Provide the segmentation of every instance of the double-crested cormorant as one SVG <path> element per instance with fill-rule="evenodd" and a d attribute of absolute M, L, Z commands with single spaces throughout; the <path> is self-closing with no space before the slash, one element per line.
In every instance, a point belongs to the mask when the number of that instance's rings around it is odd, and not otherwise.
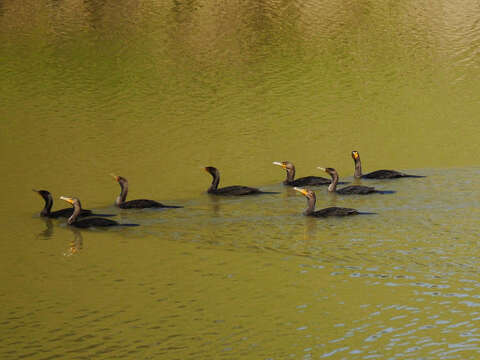
<path fill-rule="evenodd" d="M 138 199 L 134 200 L 126 201 L 126 199 L 128 192 L 128 181 L 124 177 L 118 176 L 111 174 L 119 184 L 121 188 L 121 194 L 116 198 L 115 205 L 123 209 L 132 209 L 155 208 L 180 208 L 183 206 L 177 206 L 165 205 L 161 203 L 154 200 L 144 199 Z"/>
<path fill-rule="evenodd" d="M 283 182 L 284 185 L 293 186 L 308 186 L 306 185 L 312 186 L 329 185 L 331 182 L 331 180 L 326 178 L 314 176 L 309 176 L 295 179 L 295 168 L 294 164 L 288 161 L 281 162 L 273 162 L 273 164 L 281 167 L 286 170 L 286 178 Z"/>
<path fill-rule="evenodd" d="M 326 168 L 318 167 L 318 169 L 322 170 L 328 173 L 332 178 L 332 183 L 328 187 L 328 192 L 335 192 L 342 195 L 347 195 L 354 194 L 363 195 L 375 193 L 379 193 L 384 194 L 389 193 L 393 193 L 393 191 L 383 191 L 377 190 L 373 187 L 358 185 L 351 185 L 337 190 L 336 187 L 338 183 L 338 174 L 336 170 L 332 168 Z"/>
<path fill-rule="evenodd" d="M 358 151 L 352 151 L 351 154 L 355 164 L 354 178 L 380 179 L 388 179 L 408 177 L 413 178 L 421 178 L 426 176 L 417 175 L 413 175 L 407 174 L 393 170 L 379 170 L 366 174 L 362 174 L 362 170 L 360 157 Z"/>
<path fill-rule="evenodd" d="M 214 167 L 209 166 L 204 168 L 208 173 L 210 173 L 213 178 L 213 180 L 210 187 L 208 188 L 207 193 L 215 195 L 236 196 L 250 195 L 257 194 L 273 194 L 276 192 L 265 192 L 255 188 L 245 186 L 237 185 L 220 188 L 218 188 L 219 183 L 220 179 L 220 173 L 218 169 Z"/>
<path fill-rule="evenodd" d="M 50 192 L 46 190 L 39 190 L 31 189 L 40 195 L 44 199 L 45 203 L 44 207 L 40 213 L 40 216 L 50 218 L 57 218 L 62 217 L 66 218 L 70 217 L 73 213 L 73 208 L 66 208 L 52 212 L 51 209 L 53 205 L 53 200 L 52 196 Z M 90 216 L 93 215 L 92 211 L 85 209 L 81 209 L 79 216 L 80 217 Z"/>
<path fill-rule="evenodd" d="M 314 192 L 310 190 L 294 187 L 294 190 L 298 191 L 306 197 L 308 206 L 303 213 L 304 215 L 309 216 L 317 217 L 342 216 L 348 216 L 361 214 L 358 210 L 350 208 L 332 207 L 326 208 L 319 210 L 315 211 L 316 196 Z"/>
<path fill-rule="evenodd" d="M 98 227 L 124 226 L 138 226 L 138 224 L 121 224 L 113 220 L 104 218 L 94 217 L 89 217 L 78 219 L 80 213 L 82 209 L 80 201 L 76 198 L 71 198 L 62 196 L 59 198 L 73 205 L 73 214 L 69 217 L 67 222 L 68 224 L 79 228 Z"/>

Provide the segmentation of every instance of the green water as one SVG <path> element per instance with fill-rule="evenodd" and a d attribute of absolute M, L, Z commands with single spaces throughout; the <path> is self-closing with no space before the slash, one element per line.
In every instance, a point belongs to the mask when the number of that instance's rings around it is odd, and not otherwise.
<path fill-rule="evenodd" d="M 350 359 L 476 359 L 480 350 L 480 282 L 478 264 L 480 174 L 478 148 L 480 10 L 477 2 L 261 1 L 115 1 L 9 0 L 0 2 L 0 152 L 2 198 L 0 205 L 0 359 L 217 359 L 345 358 Z M 361 152 L 364 173 L 385 167 L 428 176 L 420 179 L 361 181 L 394 194 L 345 197 L 327 194 L 325 187 L 316 188 L 317 207 L 346 206 L 377 214 L 344 219 L 314 219 L 303 216 L 305 197 L 281 184 L 285 172 L 271 162 L 289 160 L 296 164 L 297 176 L 321 175 L 318 166 L 333 167 L 348 181 L 353 181 L 352 149 Z M 64 208 L 60 196 L 77 196 L 86 208 L 116 215 L 116 221 L 141 224 L 137 228 L 73 230 L 62 220 L 44 220 L 38 215 L 44 203 L 31 189 L 47 189 L 54 195 L 54 209 Z M 255 197 L 217 199 L 204 194 L 212 179 L 202 168 L 209 165 L 220 168 L 222 185 L 244 184 L 280 193 Z M 184 205 L 184 209 L 127 211 L 114 208 L 113 203 L 120 190 L 110 173 L 122 175 L 130 181 L 129 199 L 151 198 L 170 204 Z"/>

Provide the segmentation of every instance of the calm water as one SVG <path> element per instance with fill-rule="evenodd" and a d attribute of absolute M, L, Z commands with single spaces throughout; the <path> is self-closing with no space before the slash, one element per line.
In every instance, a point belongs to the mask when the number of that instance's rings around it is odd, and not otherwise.
<path fill-rule="evenodd" d="M 0 151 L 2 200 L 0 204 L 0 359 L 8 359 L 244 359 L 377 359 L 477 359 L 480 351 L 480 288 L 479 265 L 480 172 L 478 151 L 480 100 L 480 7 L 477 2 L 279 1 L 5 0 L 0 3 Z M 333 166 L 350 182 L 354 167 L 349 152 L 359 150 L 365 172 L 390 167 L 428 177 L 387 181 L 362 181 L 395 194 L 345 197 L 326 194 L 326 188 L 317 188 L 317 206 L 347 206 L 377 214 L 343 219 L 311 219 L 301 215 L 307 201 L 299 194 L 280 185 L 286 174 L 271 161 L 294 161 L 298 176 L 320 175 L 317 166 Z M 75 230 L 60 220 L 44 220 L 37 215 L 44 204 L 31 188 L 50 189 L 55 199 L 54 210 L 64 206 L 58 196 L 78 196 L 85 207 L 116 215 L 118 221 L 140 223 L 140 228 Z M 167 211 L 125 211 L 112 206 L 120 188 L 110 176 L 112 172 L 130 179 L 130 199 L 146 197 L 186 207 Z M 223 185 L 245 184 L 280 193 L 256 197 L 214 199 L 204 193 L 212 179 L 202 169 L 209 164 L 220 168 Z"/>

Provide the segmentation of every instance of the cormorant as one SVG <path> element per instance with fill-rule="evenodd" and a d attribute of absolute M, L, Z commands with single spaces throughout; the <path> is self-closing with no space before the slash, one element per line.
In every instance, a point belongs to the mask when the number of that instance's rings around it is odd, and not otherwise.
<path fill-rule="evenodd" d="M 308 186 L 306 185 L 312 186 L 329 185 L 331 182 L 331 180 L 323 177 L 311 176 L 303 177 L 295 179 L 295 168 L 294 164 L 288 161 L 281 162 L 273 162 L 273 164 L 281 167 L 286 170 L 286 178 L 283 182 L 284 185 L 293 186 Z"/>
<path fill-rule="evenodd" d="M 46 190 L 39 190 L 31 189 L 42 197 L 45 202 L 45 206 L 40 213 L 40 216 L 50 218 L 57 218 L 62 217 L 66 218 L 70 217 L 73 213 L 73 208 L 66 208 L 52 212 L 51 209 L 53 205 L 53 200 L 52 196 L 50 192 Z M 82 209 L 78 217 L 93 216 L 92 210 Z"/>
<path fill-rule="evenodd" d="M 355 164 L 354 178 L 380 179 L 389 179 L 406 177 L 415 178 L 421 178 L 426 176 L 417 175 L 413 175 L 407 174 L 394 170 L 379 170 L 366 174 L 362 174 L 362 170 L 360 157 L 358 151 L 352 151 L 351 154 Z"/>
<path fill-rule="evenodd" d="M 121 224 L 113 220 L 104 218 L 94 217 L 89 217 L 78 219 L 80 213 L 82 209 L 80 201 L 76 198 L 71 198 L 62 196 L 59 198 L 73 205 L 73 213 L 71 217 L 69 217 L 67 222 L 68 224 L 79 228 L 98 227 L 124 226 L 138 226 L 138 224 Z"/>
<path fill-rule="evenodd" d="M 218 188 L 219 183 L 220 179 L 220 173 L 218 169 L 214 167 L 209 166 L 204 168 L 208 173 L 210 173 L 213 178 L 213 180 L 210 187 L 208 188 L 207 193 L 215 195 L 227 195 L 238 196 L 258 194 L 274 194 L 277 192 L 265 192 L 255 188 L 245 186 L 237 185 L 220 188 Z"/>
<path fill-rule="evenodd" d="M 361 214 L 358 210 L 350 208 L 330 207 L 315 211 L 315 207 L 316 199 L 315 193 L 311 190 L 294 187 L 294 190 L 298 191 L 306 197 L 308 206 L 303 213 L 303 214 L 307 216 L 320 217 L 339 216 L 337 217 L 356 215 Z"/>
<path fill-rule="evenodd" d="M 387 193 L 393 193 L 393 191 L 383 191 L 377 190 L 373 187 L 358 185 L 351 185 L 337 190 L 336 187 L 338 183 L 338 174 L 336 170 L 332 168 L 326 168 L 318 167 L 318 169 L 322 170 L 328 173 L 332 178 L 332 183 L 328 187 L 328 192 L 335 192 L 342 195 L 356 194 L 361 195 L 376 193 L 386 194 Z"/>
<path fill-rule="evenodd" d="M 124 177 L 118 176 L 111 174 L 119 184 L 121 188 L 121 194 L 116 198 L 115 205 L 120 208 L 125 209 L 132 209 L 155 208 L 182 208 L 182 206 L 165 205 L 161 203 L 154 200 L 144 199 L 138 199 L 134 200 L 126 201 L 126 199 L 128 192 L 128 181 Z"/>

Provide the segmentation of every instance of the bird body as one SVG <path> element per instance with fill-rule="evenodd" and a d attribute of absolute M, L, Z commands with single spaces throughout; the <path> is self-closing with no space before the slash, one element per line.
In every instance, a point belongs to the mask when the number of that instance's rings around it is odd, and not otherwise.
<path fill-rule="evenodd" d="M 241 196 L 245 195 L 258 194 L 262 193 L 262 191 L 256 188 L 254 188 L 246 186 L 236 185 L 232 185 L 234 186 L 229 186 L 213 190 L 209 190 L 208 193 L 218 195 L 226 195 Z"/>
<path fill-rule="evenodd" d="M 372 179 L 386 179 L 403 178 L 407 177 L 414 178 L 421 178 L 425 176 L 407 174 L 394 170 L 377 170 L 361 176 L 361 178 Z"/>
<path fill-rule="evenodd" d="M 117 226 L 122 225 L 117 222 L 116 221 L 104 218 L 97 218 L 94 217 L 90 218 L 85 218 L 76 220 L 73 222 L 68 224 L 79 228 L 100 227 L 106 227 Z"/>
<path fill-rule="evenodd" d="M 45 217 L 52 218 L 69 218 L 73 213 L 73 208 L 66 208 L 59 210 L 50 213 Z M 83 209 L 79 215 L 79 217 L 83 217 L 92 216 L 92 214 L 93 214 L 91 210 Z"/>
<path fill-rule="evenodd" d="M 344 195 L 351 194 L 365 195 L 368 194 L 378 192 L 374 187 L 365 186 L 357 185 L 351 185 L 337 190 L 336 189 L 336 193 Z"/>
<path fill-rule="evenodd" d="M 326 208 L 316 211 L 309 215 L 312 216 L 317 217 L 342 216 L 346 216 L 357 215 L 359 214 L 358 210 L 350 208 L 334 207 L 328 207 L 330 208 Z"/>
<path fill-rule="evenodd" d="M 165 205 L 154 200 L 144 199 L 136 199 L 134 200 L 126 201 L 119 204 L 118 207 L 124 209 L 132 209 L 153 208 L 178 208 L 181 206 L 171 206 Z"/>
<path fill-rule="evenodd" d="M 328 185 L 332 182 L 331 181 L 327 179 L 322 177 L 312 176 L 308 176 L 304 177 L 298 178 L 293 181 L 285 185 L 294 186 L 315 186 Z"/>

